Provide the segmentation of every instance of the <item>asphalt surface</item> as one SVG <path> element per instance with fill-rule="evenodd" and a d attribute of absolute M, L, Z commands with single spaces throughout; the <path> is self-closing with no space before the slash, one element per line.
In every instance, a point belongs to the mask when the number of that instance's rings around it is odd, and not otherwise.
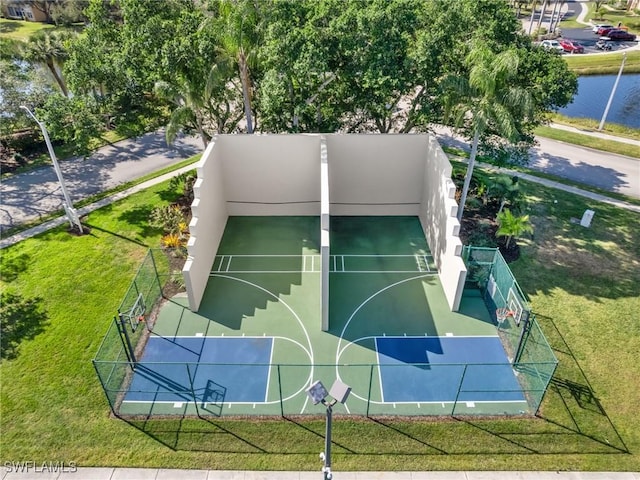
<path fill-rule="evenodd" d="M 538 145 L 530 150 L 528 167 L 535 170 L 554 175 L 586 185 L 600 188 L 606 191 L 618 193 L 640 199 L 640 159 L 607 153 L 541 137 L 536 137 Z M 470 151 L 469 142 L 452 134 L 450 130 L 444 128 L 440 128 L 435 131 L 441 144 Z M 637 145 L 640 152 L 640 142 L 633 142 Z M 579 132 L 576 128 L 570 131 Z M 601 137 L 604 135 L 595 135 Z"/>
<path fill-rule="evenodd" d="M 203 151 L 202 141 L 195 137 L 179 137 L 173 145 L 168 146 L 164 137 L 164 130 L 125 140 L 102 148 L 85 159 L 78 157 L 59 162 L 62 175 L 72 202 L 103 192 L 130 181 L 169 166 Z M 61 188 L 52 165 L 50 165 L 4 179 L 0 185 L 0 234 L 9 228 L 40 219 L 43 215 L 63 209 L 63 198 Z"/>
<path fill-rule="evenodd" d="M 86 159 L 76 158 L 59 162 L 68 191 L 73 203 L 176 163 L 202 151 L 202 142 L 197 137 L 180 137 L 173 146 L 166 146 L 163 130 L 127 140 L 103 148 Z M 640 160 L 579 147 L 569 144 L 539 137 L 539 146 L 531 150 L 530 163 L 531 168 L 609 191 L 640 198 Z M 39 219 L 48 214 L 62 209 L 62 195 L 60 186 L 52 166 L 47 166 L 2 180 L 0 187 L 0 234 L 9 228 Z M 438 129 L 435 133 L 442 144 L 469 150 L 468 142 L 455 136 L 447 129 Z"/>

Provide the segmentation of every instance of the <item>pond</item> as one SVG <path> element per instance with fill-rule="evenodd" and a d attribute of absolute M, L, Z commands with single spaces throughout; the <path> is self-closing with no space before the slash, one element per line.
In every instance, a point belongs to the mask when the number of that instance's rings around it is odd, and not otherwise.
<path fill-rule="evenodd" d="M 583 76 L 578 78 L 579 87 L 573 103 L 559 110 L 560 113 L 569 117 L 581 117 L 590 118 L 600 121 L 605 109 L 617 75 L 598 75 L 596 76 Z M 617 89 L 606 119 L 606 123 L 616 123 L 635 128 L 640 128 L 640 74 L 633 74 L 629 75 L 622 75 L 618 84 Z"/>

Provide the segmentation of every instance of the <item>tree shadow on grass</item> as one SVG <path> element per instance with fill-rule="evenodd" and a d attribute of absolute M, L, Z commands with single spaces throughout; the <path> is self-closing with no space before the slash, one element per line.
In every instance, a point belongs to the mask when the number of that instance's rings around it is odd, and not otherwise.
<path fill-rule="evenodd" d="M 9 283 L 17 279 L 18 275 L 26 271 L 30 260 L 30 256 L 24 253 L 13 255 L 4 253 L 0 262 L 0 280 Z"/>
<path fill-rule="evenodd" d="M 139 234 L 143 237 L 150 237 L 162 231 L 159 228 L 153 227 L 149 224 L 149 220 L 153 207 L 148 205 L 133 208 L 122 213 L 118 216 L 118 220 L 124 221 L 131 225 L 135 226 L 141 230 Z"/>
<path fill-rule="evenodd" d="M 19 294 L 4 290 L 1 295 L 0 306 L 0 317 L 2 321 L 0 325 L 0 358 L 8 360 L 14 359 L 18 356 L 20 344 L 25 340 L 31 340 L 39 334 L 43 332 L 48 322 L 48 316 L 42 305 L 43 299 L 39 297 L 29 298 L 24 298 Z"/>

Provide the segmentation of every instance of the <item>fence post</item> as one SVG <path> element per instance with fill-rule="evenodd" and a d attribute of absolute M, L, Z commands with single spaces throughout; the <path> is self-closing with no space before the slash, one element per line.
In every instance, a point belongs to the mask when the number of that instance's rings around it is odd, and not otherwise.
<path fill-rule="evenodd" d="M 279 392 L 281 411 L 281 416 L 284 417 L 283 395 L 282 394 L 281 375 L 280 364 L 277 365 L 278 379 Z"/>
<path fill-rule="evenodd" d="M 517 349 L 514 358 L 513 363 L 514 365 L 520 362 L 520 360 L 526 346 L 531 328 L 531 319 L 532 313 L 530 312 L 526 317 L 520 336 Z"/>
<path fill-rule="evenodd" d="M 125 322 L 120 313 L 118 313 L 118 316 L 113 318 L 118 328 L 125 352 L 128 359 L 131 365 L 132 371 L 135 367 L 135 363 L 137 362 L 133 348 L 128 334 L 126 328 Z"/>
<path fill-rule="evenodd" d="M 453 416 L 455 415 L 455 411 L 458 401 L 460 395 L 460 391 L 463 383 L 466 372 L 466 371 L 468 364 L 465 364 L 464 367 L 458 387 L 451 414 Z"/>
<path fill-rule="evenodd" d="M 183 364 L 185 365 L 189 379 L 190 389 L 194 403 L 195 409 L 196 409 L 196 413 L 198 417 L 201 417 L 198 406 L 198 402 L 193 385 L 195 376 L 192 378 L 190 370 L 189 365 L 188 363 Z"/>
<path fill-rule="evenodd" d="M 160 296 L 162 296 L 163 295 L 162 286 L 160 283 L 160 279 L 152 249 L 149 249 L 148 255 L 150 256 L 155 275 L 156 282 L 158 286 Z M 171 272 L 168 273 L 171 275 Z"/>
<path fill-rule="evenodd" d="M 97 364 L 96 360 L 92 360 L 92 363 L 99 379 L 105 395 L 106 396 L 110 406 L 110 408 L 112 412 L 116 417 L 117 415 L 117 411 L 116 413 L 113 403 L 112 405 L 111 397 L 109 396 L 107 388 L 103 380 L 99 370 Z"/>
<path fill-rule="evenodd" d="M 370 379 L 368 393 L 367 399 L 367 403 L 366 416 L 369 417 L 369 411 L 371 396 L 372 382 L 374 365 L 372 364 L 371 363 L 370 370 Z"/>

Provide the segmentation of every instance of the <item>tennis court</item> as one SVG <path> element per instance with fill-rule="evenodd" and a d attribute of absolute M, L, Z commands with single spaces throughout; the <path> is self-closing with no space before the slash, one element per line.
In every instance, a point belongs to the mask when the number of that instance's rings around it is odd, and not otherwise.
<path fill-rule="evenodd" d="M 229 217 L 199 311 L 189 311 L 185 295 L 178 294 L 163 305 L 127 379 L 119 401 L 120 414 L 297 415 L 324 411 L 310 402 L 304 390 L 316 379 L 329 386 L 337 377 L 353 388 L 347 404 L 335 406 L 337 412 L 386 415 L 519 414 L 528 410 L 525 390 L 500 340 L 495 321 L 479 295 L 464 295 L 458 313 L 450 310 L 417 217 L 332 217 L 331 224 L 329 331 L 321 331 L 319 219 L 315 217 Z"/>

